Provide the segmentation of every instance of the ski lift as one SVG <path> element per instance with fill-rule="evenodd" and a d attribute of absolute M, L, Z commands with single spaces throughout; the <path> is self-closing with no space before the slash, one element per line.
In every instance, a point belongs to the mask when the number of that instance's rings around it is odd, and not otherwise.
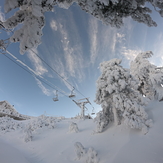
<path fill-rule="evenodd" d="M 94 110 L 94 106 L 91 114 L 92 115 L 94 115 L 95 114 Z"/>
<path fill-rule="evenodd" d="M 75 88 L 73 86 L 73 88 L 69 96 L 69 98 L 71 98 L 75 97 L 75 94 L 73 92 Z"/>
<path fill-rule="evenodd" d="M 57 93 L 58 91 L 56 89 L 56 93 L 54 98 L 53 99 L 54 102 L 59 101 L 58 98 L 58 94 Z"/>

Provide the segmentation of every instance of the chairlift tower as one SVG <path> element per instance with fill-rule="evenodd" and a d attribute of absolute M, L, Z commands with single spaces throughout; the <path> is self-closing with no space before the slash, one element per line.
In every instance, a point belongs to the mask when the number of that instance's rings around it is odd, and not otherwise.
<path fill-rule="evenodd" d="M 85 105 L 88 103 L 89 103 L 91 102 L 87 99 L 89 98 L 83 98 L 85 99 L 81 99 L 77 101 L 73 100 L 81 109 L 81 118 L 84 119 L 85 119 L 85 107 L 86 109 Z"/>

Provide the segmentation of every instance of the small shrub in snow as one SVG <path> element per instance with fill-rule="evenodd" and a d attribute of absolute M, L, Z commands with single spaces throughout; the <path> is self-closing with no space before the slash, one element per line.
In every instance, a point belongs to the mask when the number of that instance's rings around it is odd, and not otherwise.
<path fill-rule="evenodd" d="M 27 124 L 24 131 L 24 141 L 27 142 L 31 141 L 32 139 L 32 133 L 33 129 L 32 131 L 32 125 L 31 124 Z"/>
<path fill-rule="evenodd" d="M 45 127 L 50 129 L 54 129 L 56 125 L 55 118 L 46 116 L 44 115 L 42 115 L 38 117 L 33 119 L 30 121 L 32 125 L 33 126 L 31 126 L 33 131 L 40 128 L 44 128 Z"/>
<path fill-rule="evenodd" d="M 23 124 L 20 122 L 16 121 L 12 118 L 8 117 L 1 117 L 0 120 L 0 131 L 5 132 L 3 133 L 14 131 L 20 129 L 24 128 L 23 127 Z"/>
<path fill-rule="evenodd" d="M 75 133 L 79 132 L 79 130 L 77 124 L 73 122 L 71 122 L 71 124 L 69 126 L 69 132 L 77 132 Z"/>
<path fill-rule="evenodd" d="M 99 163 L 99 160 L 97 156 L 97 152 L 92 147 L 88 149 L 88 150 L 84 148 L 82 144 L 80 142 L 76 142 L 75 145 L 75 149 L 78 160 L 81 160 L 86 163 Z"/>
<path fill-rule="evenodd" d="M 98 163 L 99 161 L 98 157 L 97 156 L 97 151 L 93 150 L 95 149 L 91 147 L 91 148 L 88 149 L 87 154 L 86 163 Z"/>
<path fill-rule="evenodd" d="M 33 137 L 33 134 L 32 133 L 39 129 L 44 128 L 54 129 L 56 125 L 55 119 L 57 118 L 50 117 L 43 115 L 40 116 L 36 118 L 31 119 L 27 124 L 25 127 L 24 134 L 24 141 L 27 142 L 31 141 Z"/>
<path fill-rule="evenodd" d="M 52 117 L 50 117 L 42 115 L 36 118 L 31 118 L 30 120 L 26 121 L 19 121 L 12 119 L 14 118 L 6 117 L 1 117 L 0 120 L 0 132 L 2 132 L 4 133 L 19 130 L 24 130 L 24 135 L 23 137 L 25 142 L 27 142 L 31 141 L 33 136 L 33 132 L 37 130 L 37 129 L 44 128 L 54 129 L 56 126 L 56 121 L 55 123 L 56 118 Z"/>
<path fill-rule="evenodd" d="M 109 121 L 109 116 L 104 115 L 102 111 L 98 112 L 94 120 L 94 121 L 96 124 L 96 131 L 97 133 L 101 133 L 106 126 L 108 125 Z"/>
<path fill-rule="evenodd" d="M 76 142 L 74 146 L 75 146 L 75 149 L 77 157 L 79 160 L 83 157 L 85 156 L 86 152 L 85 148 L 83 146 L 80 142 Z"/>

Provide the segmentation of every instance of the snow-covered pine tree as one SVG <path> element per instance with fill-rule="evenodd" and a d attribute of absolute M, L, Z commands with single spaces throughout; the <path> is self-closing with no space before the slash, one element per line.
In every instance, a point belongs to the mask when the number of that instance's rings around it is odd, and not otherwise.
<path fill-rule="evenodd" d="M 156 11 L 163 17 L 163 1 L 157 0 L 100 0 L 5 0 L 5 11 L 6 13 L 14 9 L 18 9 L 12 17 L 3 22 L 0 22 L 0 26 L 7 29 L 13 29 L 22 23 L 22 27 L 14 31 L 13 35 L 10 39 L 11 42 L 20 42 L 20 54 L 24 54 L 28 49 L 36 47 L 41 43 L 42 30 L 45 24 L 45 20 L 44 13 L 48 11 L 53 11 L 53 7 L 57 5 L 62 8 L 68 9 L 71 5 L 75 2 L 84 10 L 103 22 L 105 24 L 110 25 L 118 28 L 123 25 L 123 19 L 130 16 L 134 20 L 138 22 L 143 23 L 149 26 L 157 26 L 156 22 L 154 22 L 149 14 L 153 11 L 145 6 L 147 2 L 153 5 Z"/>
<path fill-rule="evenodd" d="M 76 123 L 72 122 L 71 122 L 69 126 L 69 132 L 75 132 L 75 133 L 79 132 L 78 125 Z"/>
<path fill-rule="evenodd" d="M 131 74 L 135 77 L 136 81 L 137 79 L 139 84 L 138 87 L 138 89 L 141 94 L 152 100 L 152 99 L 159 100 L 163 99 L 163 86 L 162 88 L 163 80 L 163 73 L 162 68 L 160 68 L 150 63 L 148 60 L 153 54 L 151 51 L 147 51 L 139 54 L 138 55 L 134 60 L 134 61 L 131 62 L 130 69 Z"/>
<path fill-rule="evenodd" d="M 32 132 L 33 130 L 32 129 L 32 125 L 30 123 L 25 126 L 24 135 L 24 141 L 27 142 L 31 141 L 33 136 Z"/>
<path fill-rule="evenodd" d="M 92 147 L 91 147 L 88 149 L 84 148 L 82 144 L 79 142 L 77 142 L 74 144 L 77 157 L 78 160 L 82 160 L 82 162 L 89 163 L 99 163 L 99 159 L 97 155 L 98 155 L 97 151 Z"/>
<path fill-rule="evenodd" d="M 100 64 L 100 68 L 102 73 L 98 80 L 97 81 L 97 90 L 95 102 L 98 104 L 100 104 L 103 110 L 100 112 L 100 116 L 97 116 L 95 120 L 97 123 L 97 132 L 102 132 L 109 122 L 114 121 L 116 125 L 122 124 L 122 120 L 127 125 L 132 128 L 142 129 L 142 130 L 144 134 L 148 132 L 148 127 L 152 126 L 151 125 L 151 120 L 148 120 L 148 116 L 144 109 L 146 102 L 145 98 L 137 91 L 136 90 L 137 83 L 136 82 L 130 74 L 128 69 L 125 69 L 120 65 L 121 61 L 120 59 L 112 59 L 112 60 L 104 62 Z"/>

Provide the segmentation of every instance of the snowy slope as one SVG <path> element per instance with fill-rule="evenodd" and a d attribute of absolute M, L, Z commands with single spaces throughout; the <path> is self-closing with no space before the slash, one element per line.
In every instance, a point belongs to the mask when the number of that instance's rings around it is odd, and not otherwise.
<path fill-rule="evenodd" d="M 12 163 L 10 162 L 15 163 L 29 163 L 27 160 L 20 151 L 15 148 L 9 144 L 5 142 L 6 141 L 0 139 L 0 147 L 1 145 L 0 152 L 0 162 L 3 163 Z"/>
<path fill-rule="evenodd" d="M 0 101 L 0 116 L 6 116 L 6 115 L 16 119 L 29 119 L 30 117 L 31 116 L 23 115 L 17 112 L 14 108 L 14 106 L 10 105 L 8 101 Z"/>
<path fill-rule="evenodd" d="M 12 106 L 6 101 L 0 101 L 0 112 L 3 113 L 9 114 L 18 115 L 19 113 L 15 110 L 13 106 Z"/>
<path fill-rule="evenodd" d="M 55 120 L 55 129 L 49 129 L 48 127 L 38 128 L 32 133 L 33 136 L 32 141 L 25 143 L 23 135 L 24 133 L 22 129 L 5 133 L 6 132 L 0 132 L 0 163 L 13 163 L 13 159 L 9 160 L 8 154 L 11 158 L 15 159 L 14 162 L 29 163 L 69 163 L 86 162 L 85 160 L 88 155 L 87 155 L 79 160 L 77 157 L 75 148 L 74 143 L 79 142 L 83 145 L 86 150 L 92 146 L 98 154 L 97 156 L 99 159 L 99 163 L 155 163 L 163 163 L 163 126 L 162 128 L 163 120 L 162 116 L 163 114 L 163 103 L 153 102 L 147 107 L 147 111 L 150 117 L 154 122 L 154 126 L 149 129 L 149 133 L 147 135 L 143 135 L 140 130 L 135 130 L 128 128 L 125 125 L 117 126 L 110 125 L 106 131 L 102 133 L 95 134 L 93 131 L 95 127 L 93 120 L 89 119 L 85 120 L 73 119 L 69 119 Z M 79 130 L 77 133 L 69 131 L 69 127 L 72 121 L 73 122 L 77 123 Z M 22 122 L 28 124 L 31 120 L 27 120 Z M 97 163 L 88 161 L 87 163 Z"/>

